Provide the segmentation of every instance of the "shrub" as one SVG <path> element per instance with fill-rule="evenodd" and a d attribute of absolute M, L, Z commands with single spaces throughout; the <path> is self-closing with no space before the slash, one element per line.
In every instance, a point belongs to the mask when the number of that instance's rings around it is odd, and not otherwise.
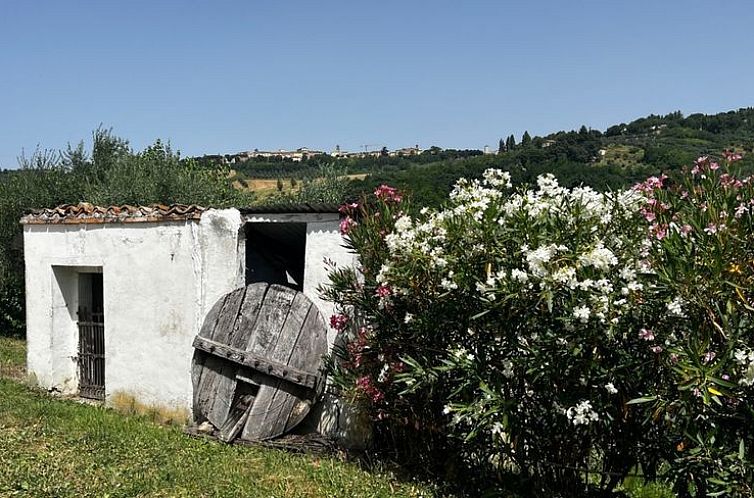
<path fill-rule="evenodd" d="M 139 152 L 131 150 L 127 141 L 113 136 L 109 130 L 97 129 L 93 136 L 93 149 L 90 158 L 81 144 L 64 152 L 36 151 L 28 158 L 22 157 L 20 170 L 0 172 L 0 335 L 24 335 L 23 255 L 22 230 L 18 222 L 25 209 L 51 207 L 66 203 L 89 202 L 100 205 L 144 204 L 159 203 L 166 204 L 179 203 L 221 207 L 251 203 L 251 196 L 232 187 L 228 170 L 202 167 L 190 159 L 183 159 L 168 146 L 159 141 Z"/>
<path fill-rule="evenodd" d="M 666 178 L 654 178 L 626 192 L 599 194 L 588 188 L 563 189 L 551 175 L 540 176 L 536 188 L 520 188 L 511 193 L 508 174 L 488 169 L 482 182 L 459 180 L 445 208 L 412 217 L 399 192 L 382 185 L 371 200 L 344 206 L 342 229 L 360 260 L 360 273 L 348 268 L 333 268 L 325 296 L 341 306 L 330 323 L 344 334 L 345 345 L 331 364 L 332 376 L 344 395 L 363 406 L 374 418 L 381 443 L 405 458 L 429 459 L 439 449 L 453 448 L 468 483 L 474 475 L 482 485 L 505 471 L 530 482 L 532 492 L 580 494 L 586 487 L 610 491 L 633 469 L 640 469 L 651 481 L 665 467 L 679 494 L 719 490 L 746 495 L 751 478 L 746 427 L 751 424 L 747 392 L 754 380 L 754 354 L 744 338 L 749 334 L 751 255 L 748 181 L 711 175 L 707 166 L 703 185 L 694 190 L 667 187 Z M 730 233 L 728 242 L 698 245 L 685 223 L 705 237 Z M 708 210 L 697 213 L 701 200 L 708 202 Z M 727 208 L 725 221 L 718 217 Z"/>
<path fill-rule="evenodd" d="M 753 424 L 754 346 L 752 321 L 754 309 L 754 225 L 752 217 L 754 206 L 754 181 L 751 176 L 741 177 L 734 171 L 739 154 L 727 153 L 722 164 L 708 157 L 701 158 L 675 182 L 659 180 L 640 185 L 646 199 L 642 212 L 649 226 L 649 235 L 652 241 L 650 257 L 657 274 L 656 293 L 673 298 L 666 311 L 672 320 L 660 321 L 654 329 L 659 368 L 671 374 L 671 382 L 655 384 L 645 399 L 651 405 L 646 414 L 665 422 L 669 429 L 667 447 L 674 448 L 665 455 L 671 462 L 677 490 L 682 496 L 689 492 L 685 483 L 691 481 L 698 493 L 720 493 L 726 496 L 751 496 L 754 473 L 749 455 L 754 443 L 750 428 Z"/>
<path fill-rule="evenodd" d="M 347 177 L 345 170 L 334 163 L 322 163 L 313 175 L 303 178 L 300 182 L 300 188 L 295 188 L 299 183 L 291 177 L 291 189 L 285 192 L 282 188 L 282 181 L 278 180 L 278 190 L 264 203 L 274 205 L 295 205 L 305 203 L 339 204 L 346 199 L 350 181 Z"/>

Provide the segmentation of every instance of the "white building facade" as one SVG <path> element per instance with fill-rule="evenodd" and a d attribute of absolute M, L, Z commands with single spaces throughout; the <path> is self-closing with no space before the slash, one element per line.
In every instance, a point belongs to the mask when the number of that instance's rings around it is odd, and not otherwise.
<path fill-rule="evenodd" d="M 288 284 L 307 295 L 319 308 L 325 319 L 332 315 L 332 304 L 322 301 L 316 288 L 327 281 L 325 258 L 339 265 L 353 265 L 356 259 L 344 248 L 339 229 L 339 213 L 331 207 L 306 206 L 276 213 L 257 209 L 204 209 L 196 206 L 100 207 L 83 204 L 33 212 L 23 217 L 26 272 L 28 371 L 41 387 L 73 395 L 80 394 L 79 319 L 82 309 L 99 307 L 104 319 L 104 388 L 101 396 L 107 404 L 117 393 L 128 396 L 144 404 L 191 412 L 193 394 L 191 377 L 192 341 L 201 328 L 205 315 L 217 300 L 230 291 L 257 280 Z M 323 432 L 332 432 L 339 421 L 326 419 L 321 410 L 315 425 Z M 328 332 L 328 347 L 332 347 L 336 332 Z"/>

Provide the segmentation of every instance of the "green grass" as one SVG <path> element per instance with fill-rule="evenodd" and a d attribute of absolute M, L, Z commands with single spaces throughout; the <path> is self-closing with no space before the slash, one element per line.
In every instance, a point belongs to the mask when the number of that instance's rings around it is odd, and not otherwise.
<path fill-rule="evenodd" d="M 0 336 L 0 378 L 4 377 L 8 378 L 21 379 L 25 376 L 26 349 L 25 340 L 17 339 Z"/>
<path fill-rule="evenodd" d="M 191 438 L 176 427 L 158 425 L 140 416 L 127 416 L 108 409 L 50 397 L 45 393 L 28 387 L 7 376 L 0 378 L 0 496 L 57 497 L 75 496 L 170 497 L 230 496 L 259 497 L 430 497 L 435 495 L 427 486 L 401 482 L 388 473 L 381 474 L 365 472 L 355 464 L 332 458 L 296 455 L 265 448 L 226 445 L 215 441 Z M 15 379 L 23 377 L 24 341 L 0 338 L 0 361 L 6 373 L 12 372 Z"/>
<path fill-rule="evenodd" d="M 261 447 L 232 446 L 209 440 L 191 438 L 175 426 L 158 425 L 145 415 L 124 415 L 113 410 L 52 397 L 43 392 L 26 386 L 18 380 L 25 378 L 25 341 L 0 337 L 0 497 L 13 496 L 34 497 L 99 496 L 122 497 L 194 497 L 227 496 L 277 498 L 354 497 L 433 497 L 441 494 L 427 485 L 402 482 L 389 473 L 369 473 L 355 464 L 332 458 L 296 455 Z M 640 479 L 628 479 L 623 487 L 630 498 L 669 498 L 674 495 L 661 484 L 643 485 Z"/>

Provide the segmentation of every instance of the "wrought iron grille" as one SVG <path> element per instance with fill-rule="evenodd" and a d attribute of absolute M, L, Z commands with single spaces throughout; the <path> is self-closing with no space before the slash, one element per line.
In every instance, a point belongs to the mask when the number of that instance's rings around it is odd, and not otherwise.
<path fill-rule="evenodd" d="M 93 312 L 84 307 L 80 307 L 78 313 L 79 345 L 78 359 L 79 377 L 79 396 L 99 400 L 104 400 L 105 394 L 105 348 L 104 325 L 104 314 L 100 312 Z"/>

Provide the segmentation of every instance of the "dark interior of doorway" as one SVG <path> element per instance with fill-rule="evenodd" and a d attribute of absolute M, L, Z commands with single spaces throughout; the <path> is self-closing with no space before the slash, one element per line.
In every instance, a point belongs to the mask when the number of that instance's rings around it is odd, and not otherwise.
<path fill-rule="evenodd" d="M 250 222 L 245 225 L 246 247 L 246 284 L 261 282 L 273 283 L 287 286 L 299 291 L 303 291 L 306 241 L 306 223 L 296 223 Z"/>

